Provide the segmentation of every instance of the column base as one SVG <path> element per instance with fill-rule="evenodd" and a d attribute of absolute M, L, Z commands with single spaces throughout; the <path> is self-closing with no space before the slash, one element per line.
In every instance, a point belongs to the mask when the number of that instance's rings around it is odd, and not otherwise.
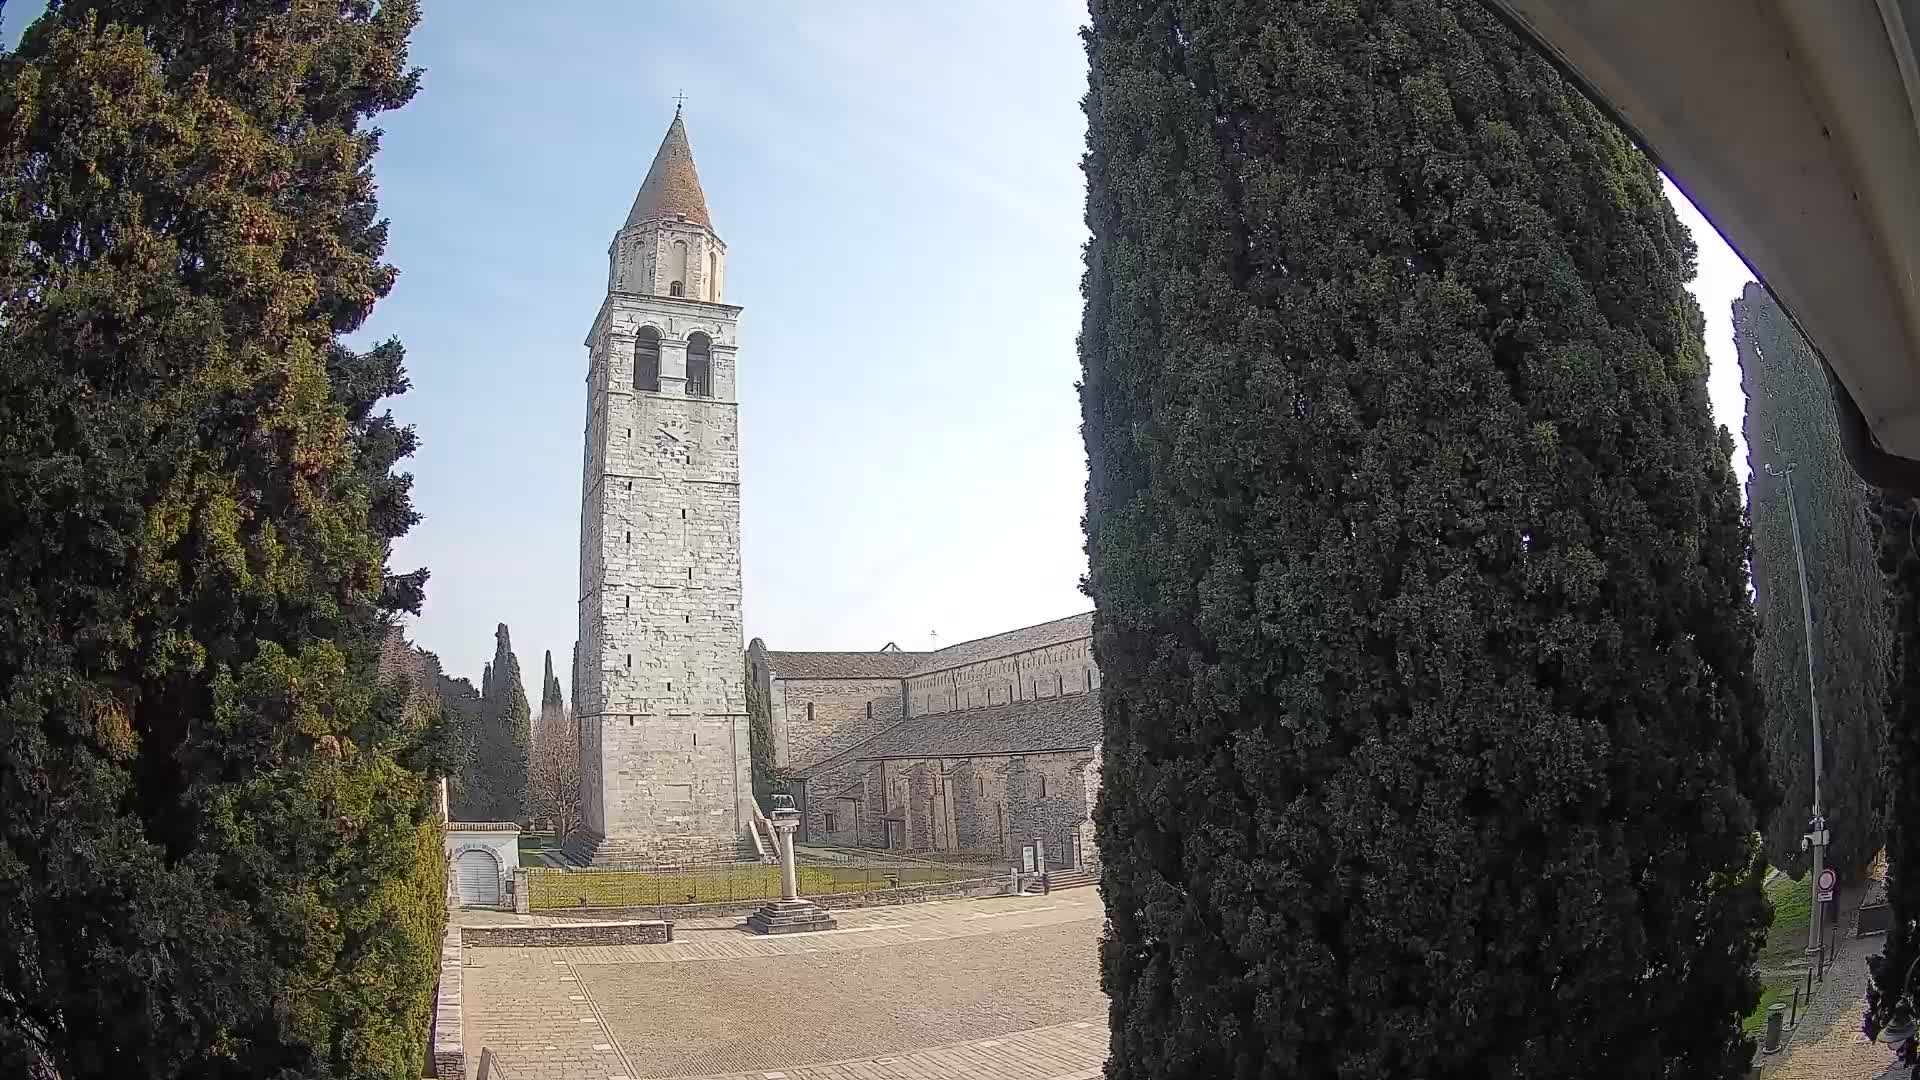
<path fill-rule="evenodd" d="M 835 929 L 838 923 L 829 913 L 810 900 L 802 899 L 772 901 L 748 917 L 747 926 L 752 932 L 769 935 L 801 933 Z"/>

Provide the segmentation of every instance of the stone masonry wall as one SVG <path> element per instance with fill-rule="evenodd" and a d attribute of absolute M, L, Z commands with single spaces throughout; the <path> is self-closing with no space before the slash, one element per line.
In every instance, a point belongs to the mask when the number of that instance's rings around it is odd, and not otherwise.
<path fill-rule="evenodd" d="M 1081 751 L 956 759 L 898 759 L 866 762 L 862 844 L 875 848 L 887 845 L 883 818 L 895 819 L 894 848 L 915 851 L 956 851 L 997 854 L 1012 860 L 1023 845 L 1038 837 L 1049 843 L 1051 861 L 1062 864 L 1074 861 L 1073 853 L 1083 860 L 1091 837 L 1089 793 L 1097 791 L 1098 754 Z M 1074 852 L 1054 850 L 1064 835 Z"/>
<path fill-rule="evenodd" d="M 739 464 L 733 371 L 737 309 L 692 301 L 610 294 L 591 335 L 592 369 L 582 528 L 581 663 L 585 685 L 579 695 L 587 829 L 620 847 L 622 857 L 692 858 L 731 855 L 744 828 L 743 801 L 748 795 L 739 540 Z M 686 396 L 685 342 L 696 329 L 713 339 L 714 397 Z M 642 325 L 652 325 L 662 336 L 660 393 L 633 390 L 633 345 Z"/>
<path fill-rule="evenodd" d="M 909 715 L 916 716 L 1080 692 L 1100 687 L 1099 673 L 1091 655 L 1088 637 L 953 668 L 914 676 L 905 680 Z"/>
<path fill-rule="evenodd" d="M 903 720 L 900 679 L 787 679 L 771 679 L 771 718 L 778 766 L 803 769 L 869 738 Z"/>

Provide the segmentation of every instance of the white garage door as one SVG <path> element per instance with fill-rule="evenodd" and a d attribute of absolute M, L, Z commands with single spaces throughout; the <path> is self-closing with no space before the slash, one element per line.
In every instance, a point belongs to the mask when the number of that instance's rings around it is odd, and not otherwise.
<path fill-rule="evenodd" d="M 499 873 L 497 861 L 490 852 L 483 850 L 469 850 L 460 855 L 457 865 L 457 876 L 459 900 L 462 905 L 494 905 L 498 903 L 499 885 Z"/>

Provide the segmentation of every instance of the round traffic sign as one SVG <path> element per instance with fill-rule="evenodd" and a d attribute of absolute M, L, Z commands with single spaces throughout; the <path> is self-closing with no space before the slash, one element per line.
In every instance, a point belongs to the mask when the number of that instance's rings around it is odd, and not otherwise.
<path fill-rule="evenodd" d="M 1837 881 L 1835 871 L 1831 868 L 1823 868 L 1818 879 L 1818 889 L 1822 892 L 1831 892 L 1835 888 Z"/>

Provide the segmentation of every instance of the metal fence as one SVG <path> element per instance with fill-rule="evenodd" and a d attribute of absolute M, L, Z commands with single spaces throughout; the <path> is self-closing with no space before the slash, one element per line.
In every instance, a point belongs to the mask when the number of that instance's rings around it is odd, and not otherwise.
<path fill-rule="evenodd" d="M 532 868 L 528 870 L 529 908 L 538 911 L 609 907 L 662 907 L 693 904 L 753 902 L 776 899 L 781 895 L 781 873 L 778 865 L 755 862 L 724 862 L 655 869 L 568 869 Z M 979 880 L 993 875 L 994 867 L 959 862 L 937 861 L 876 852 L 850 853 L 828 860 L 802 862 L 796 867 L 800 895 L 809 896 L 867 892 L 889 888 Z"/>

